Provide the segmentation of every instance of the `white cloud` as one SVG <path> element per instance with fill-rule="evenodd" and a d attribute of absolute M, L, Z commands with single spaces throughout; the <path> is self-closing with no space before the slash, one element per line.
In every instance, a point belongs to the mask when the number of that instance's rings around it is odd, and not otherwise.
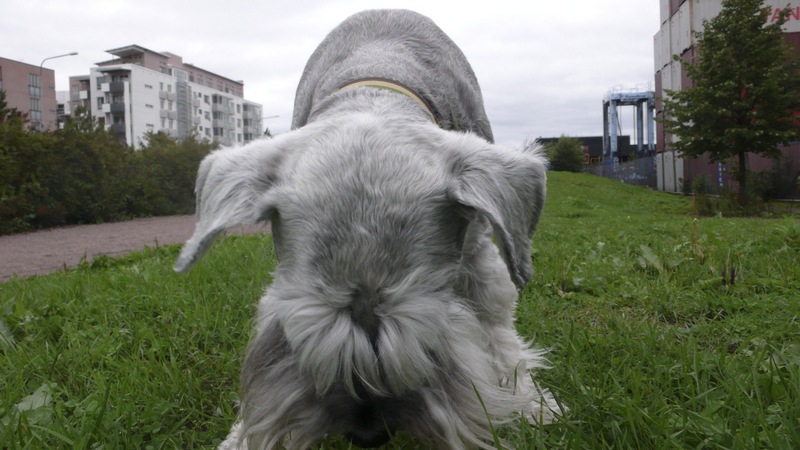
<path fill-rule="evenodd" d="M 94 63 L 112 58 L 105 50 L 133 44 L 182 56 L 185 61 L 232 79 L 245 81 L 245 98 L 264 104 L 265 116 L 280 115 L 265 122 L 274 132 L 288 131 L 296 86 L 308 56 L 331 29 L 348 16 L 360 10 L 379 7 L 400 7 L 415 10 L 430 17 L 459 45 L 472 64 L 482 88 L 486 107 L 498 142 L 517 143 L 528 137 L 568 135 L 598 135 L 602 133 L 601 101 L 604 93 L 617 84 L 630 88 L 653 80 L 653 36 L 659 29 L 658 2 L 637 0 L 574 0 L 568 3 L 498 0 L 469 7 L 463 1 L 391 0 L 297 0 L 290 2 L 183 0 L 165 2 L 152 0 L 82 1 L 27 0 L 6 5 L 0 18 L 0 56 L 39 65 L 45 57 L 76 51 L 81 54 L 47 61 L 45 66 L 57 72 L 57 89 L 66 90 L 68 76 L 86 74 Z"/>

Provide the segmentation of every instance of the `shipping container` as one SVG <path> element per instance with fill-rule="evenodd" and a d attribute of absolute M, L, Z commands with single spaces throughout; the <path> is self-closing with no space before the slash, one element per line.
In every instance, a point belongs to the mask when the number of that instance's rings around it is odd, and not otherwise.
<path fill-rule="evenodd" d="M 689 76 L 685 68 L 682 65 L 681 70 L 681 88 L 684 89 L 688 88 L 693 87 L 693 82 Z M 681 55 L 681 59 L 686 62 L 691 64 L 695 63 L 696 49 L 694 48 L 690 48 Z"/>
<path fill-rule="evenodd" d="M 656 166 L 657 174 L 657 185 L 659 190 L 663 191 L 676 193 L 680 191 L 680 187 L 679 180 L 683 179 L 684 169 L 684 158 L 676 157 L 676 152 L 672 151 L 668 151 L 657 154 Z"/>
<path fill-rule="evenodd" d="M 787 7 L 789 7 L 791 11 L 787 21 L 782 27 L 784 31 L 789 33 L 800 32 L 800 7 L 797 0 L 790 1 L 784 0 L 768 0 L 764 2 L 766 6 L 770 7 L 770 13 L 766 23 L 771 23 L 777 21 L 779 11 Z"/>
<path fill-rule="evenodd" d="M 670 17 L 674 16 L 678 11 L 680 7 L 686 0 L 671 0 L 670 3 Z"/>
<path fill-rule="evenodd" d="M 670 61 L 673 54 L 680 54 L 681 44 L 680 20 L 679 13 L 674 14 L 670 21 L 669 34 L 670 32 Z"/>
<path fill-rule="evenodd" d="M 680 55 L 692 46 L 693 33 L 691 17 L 692 3 L 691 1 L 687 1 L 682 4 L 678 12 L 680 38 L 679 40 L 680 46 L 677 50 L 673 48 L 673 52 Z"/>
<path fill-rule="evenodd" d="M 696 33 L 704 30 L 703 21 L 706 20 L 710 20 L 717 15 L 722 9 L 722 4 L 721 0 L 691 0 L 691 24 L 693 32 L 691 39 L 693 40 L 692 45 L 696 45 Z"/>
<path fill-rule="evenodd" d="M 672 77 L 671 68 L 669 65 L 660 71 L 662 91 L 663 93 L 662 97 L 669 97 L 667 91 L 672 90 Z"/>
<path fill-rule="evenodd" d="M 662 111 L 663 107 L 661 99 L 663 95 L 662 76 L 660 71 L 655 74 L 655 110 L 656 114 Z"/>
<path fill-rule="evenodd" d="M 695 177 L 702 175 L 716 187 L 725 188 L 734 192 L 738 190 L 738 184 L 735 180 L 733 172 L 736 168 L 738 161 L 734 158 L 721 162 L 711 161 L 708 153 L 696 158 L 685 158 L 685 182 L 691 182 Z M 751 154 L 748 158 L 748 169 L 753 172 L 771 171 L 776 163 L 773 159 Z M 800 170 L 800 143 L 795 143 L 781 148 L 783 158 L 792 161 L 792 170 L 796 175 Z M 800 199 L 800 188 L 796 184 L 781 195 L 782 198 L 791 199 Z"/>
<path fill-rule="evenodd" d="M 792 33 L 784 33 L 783 36 L 784 40 L 792 45 L 796 54 L 800 55 L 800 32 L 796 32 Z"/>
<path fill-rule="evenodd" d="M 660 31 L 655 34 L 653 39 L 654 57 L 654 72 L 658 72 L 663 66 L 663 60 L 661 50 L 661 35 Z"/>
<path fill-rule="evenodd" d="M 683 70 L 681 62 L 677 61 L 673 61 L 669 64 L 671 76 L 671 90 L 676 91 L 682 90 L 682 76 Z"/>

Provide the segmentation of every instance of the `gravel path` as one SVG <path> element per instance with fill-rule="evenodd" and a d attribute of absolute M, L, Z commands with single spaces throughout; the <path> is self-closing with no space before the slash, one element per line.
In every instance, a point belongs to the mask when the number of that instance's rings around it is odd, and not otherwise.
<path fill-rule="evenodd" d="M 90 261 L 96 255 L 117 256 L 148 247 L 185 242 L 194 232 L 194 215 L 146 218 L 114 223 L 74 226 L 14 235 L 0 236 L 0 282 L 7 281 L 15 276 L 23 277 L 46 274 L 78 265 L 83 260 Z M 268 225 L 262 225 L 233 230 L 228 233 L 251 234 L 270 231 Z"/>

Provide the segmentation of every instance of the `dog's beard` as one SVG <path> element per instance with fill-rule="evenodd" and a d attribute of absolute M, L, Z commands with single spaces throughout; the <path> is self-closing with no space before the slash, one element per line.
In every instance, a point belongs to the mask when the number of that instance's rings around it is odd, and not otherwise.
<path fill-rule="evenodd" d="M 251 342 L 242 372 L 242 399 L 243 436 L 249 439 L 249 448 L 304 448 L 328 435 L 343 435 L 359 446 L 376 446 L 383 443 L 399 428 L 434 446 L 454 448 L 485 447 L 492 439 L 489 422 L 496 426 L 511 421 L 517 412 L 528 411 L 539 398 L 526 369 L 541 366 L 541 353 L 526 350 L 514 331 L 509 311 L 513 311 L 516 289 L 502 270 L 496 270 L 499 259 L 495 249 L 493 257 L 474 263 L 473 270 L 490 270 L 495 276 L 481 274 L 486 282 L 473 286 L 486 300 L 504 303 L 507 319 L 492 325 L 484 321 L 466 298 L 444 290 L 432 295 L 424 279 L 432 273 L 419 271 L 420 278 L 409 277 L 402 285 L 383 290 L 379 301 L 353 306 L 361 294 L 346 296 L 326 296 L 277 281 L 261 301 L 258 336 Z M 349 298 L 340 304 L 330 298 Z"/>

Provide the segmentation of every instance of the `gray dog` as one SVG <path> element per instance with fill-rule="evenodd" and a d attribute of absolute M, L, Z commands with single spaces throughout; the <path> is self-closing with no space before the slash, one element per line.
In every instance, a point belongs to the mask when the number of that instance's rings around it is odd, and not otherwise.
<path fill-rule="evenodd" d="M 241 413 L 222 449 L 306 448 L 329 435 L 343 435 L 359 447 L 376 447 L 388 441 L 395 430 L 404 430 L 430 446 L 457 449 L 489 446 L 491 424 L 510 423 L 519 412 L 536 424 L 549 421 L 561 412 L 550 394 L 537 388 L 528 370 L 545 367 L 543 351 L 531 349 L 515 332 L 513 316 L 518 290 L 524 288 L 532 275 L 530 245 L 545 198 L 545 160 L 534 143 L 517 150 L 495 145 L 476 78 L 463 53 L 430 19 L 409 11 L 383 10 L 355 14 L 333 30 L 311 56 L 298 87 L 291 132 L 244 146 L 215 151 L 202 162 L 197 179 L 197 220 L 195 233 L 185 246 L 174 268 L 181 273 L 191 268 L 227 228 L 270 221 L 278 261 L 273 283 L 259 302 L 256 328 L 241 371 Z"/>

